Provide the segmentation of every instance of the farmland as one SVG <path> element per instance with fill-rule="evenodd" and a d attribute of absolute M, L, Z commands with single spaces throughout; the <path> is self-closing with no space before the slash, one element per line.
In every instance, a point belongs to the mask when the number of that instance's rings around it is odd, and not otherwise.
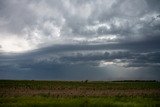
<path fill-rule="evenodd" d="M 116 81 L 112 82 L 112 81 L 107 82 L 101 81 L 37 81 L 31 80 L 33 81 L 21 80 L 0 80 L 0 106 L 4 107 L 9 106 L 7 107 L 13 106 L 17 107 L 26 106 L 26 107 L 30 106 L 47 107 L 45 106 L 56 107 L 58 106 L 63 107 L 67 107 L 65 106 L 72 107 L 104 107 L 109 106 L 113 107 L 122 106 L 128 106 L 139 107 L 143 106 L 156 107 L 160 106 L 160 82 L 152 81 Z"/>

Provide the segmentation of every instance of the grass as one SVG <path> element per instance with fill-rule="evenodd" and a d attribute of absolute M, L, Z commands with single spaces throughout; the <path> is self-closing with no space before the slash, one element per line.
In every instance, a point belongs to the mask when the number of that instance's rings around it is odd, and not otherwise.
<path fill-rule="evenodd" d="M 22 88 L 39 89 L 47 89 L 64 88 L 79 88 L 77 87 L 86 88 L 93 88 L 93 87 L 97 89 L 155 89 L 160 88 L 160 82 L 152 81 L 146 82 L 148 81 L 138 81 L 140 82 L 128 81 L 128 82 L 126 81 L 122 82 L 124 81 L 118 82 L 119 81 L 114 82 L 110 82 L 98 81 L 100 82 L 94 81 L 89 82 L 77 81 L 37 81 L 17 80 L 0 80 L 0 84 L 1 88 Z"/>
<path fill-rule="evenodd" d="M 33 97 L 19 97 L 5 98 L 1 98 L 0 101 L 0 106 L 3 107 L 109 107 L 129 107 L 127 106 L 134 107 L 159 107 L 160 105 L 160 100 L 159 98 L 155 99 L 150 98 L 134 97 L 135 98 L 127 97 L 107 97 L 101 98 L 87 97 L 69 98 L 58 98 L 48 97 L 37 96 Z"/>
<path fill-rule="evenodd" d="M 130 106 L 131 107 L 160 107 L 160 82 L 152 81 L 118 81 L 114 82 L 94 81 L 90 82 L 86 81 L 36 81 L 16 80 L 0 80 L 0 107 L 126 107 Z"/>

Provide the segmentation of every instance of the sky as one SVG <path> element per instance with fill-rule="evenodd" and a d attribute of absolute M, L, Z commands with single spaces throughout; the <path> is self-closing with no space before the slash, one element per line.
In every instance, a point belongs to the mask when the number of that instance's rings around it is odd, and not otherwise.
<path fill-rule="evenodd" d="M 160 0 L 0 0 L 0 79 L 12 79 L 35 80 L 160 80 Z"/>

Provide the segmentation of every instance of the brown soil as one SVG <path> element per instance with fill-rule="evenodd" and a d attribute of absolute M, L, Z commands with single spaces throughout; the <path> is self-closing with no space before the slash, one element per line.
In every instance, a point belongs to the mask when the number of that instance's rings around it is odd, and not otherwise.
<path fill-rule="evenodd" d="M 21 96 L 34 96 L 38 95 L 45 96 L 64 97 L 71 97 L 88 96 L 94 96 L 96 97 L 101 96 L 105 96 L 103 97 L 108 96 L 151 96 L 149 95 L 156 96 L 160 96 L 160 90 L 158 89 L 136 89 L 120 90 L 115 90 L 111 89 L 103 90 L 87 89 L 71 89 L 67 88 L 58 90 L 59 89 L 54 89 L 50 90 L 46 89 L 39 89 L 41 90 L 35 89 L 19 88 L 13 89 L 15 88 L 10 89 L 2 88 L 0 88 L 0 96 L 2 97 Z"/>

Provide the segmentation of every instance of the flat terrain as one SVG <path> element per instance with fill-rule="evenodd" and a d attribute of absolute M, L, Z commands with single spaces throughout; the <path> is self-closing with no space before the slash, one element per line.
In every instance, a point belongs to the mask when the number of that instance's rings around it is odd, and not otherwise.
<path fill-rule="evenodd" d="M 71 107 L 104 107 L 109 106 L 113 107 L 118 106 L 131 106 L 140 107 L 144 106 L 155 107 L 159 107 L 160 105 L 160 82 L 152 81 L 116 81 L 112 82 L 96 81 L 40 81 L 12 80 L 0 80 L 0 106 L 5 106 L 3 107 L 10 106 L 16 106 L 14 107 L 21 106 L 37 106 L 44 107 L 48 106 L 53 107 L 64 107 L 68 106 Z"/>

